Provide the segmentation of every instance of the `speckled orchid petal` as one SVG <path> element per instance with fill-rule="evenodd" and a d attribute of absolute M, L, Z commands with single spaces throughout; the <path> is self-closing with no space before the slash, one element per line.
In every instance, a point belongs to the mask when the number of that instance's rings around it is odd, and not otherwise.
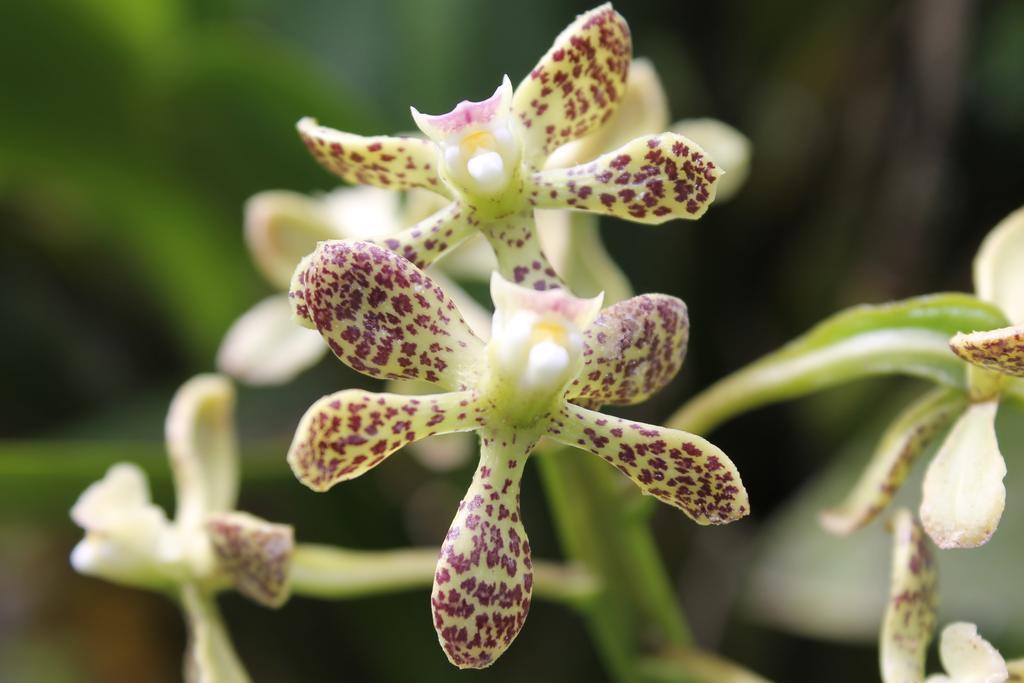
<path fill-rule="evenodd" d="M 419 268 L 425 268 L 476 232 L 477 221 L 472 210 L 466 208 L 457 202 L 453 202 L 407 229 L 390 236 L 378 238 L 371 241 L 400 255 Z"/>
<path fill-rule="evenodd" d="M 526 161 L 535 167 L 541 167 L 546 156 L 562 145 L 586 135 L 610 120 L 625 92 L 632 50 L 630 32 L 625 20 L 608 3 L 581 15 L 558 36 L 547 53 L 515 90 L 512 105 L 526 153 Z"/>
<path fill-rule="evenodd" d="M 950 342 L 950 348 L 960 357 L 970 363 L 999 373 L 1016 377 L 1024 377 L 1024 324 L 987 331 L 975 332 L 969 334 L 959 333 Z M 1020 267 L 1024 270 L 1024 260 Z"/>
<path fill-rule="evenodd" d="M 893 548 L 890 596 L 881 628 L 879 655 L 883 683 L 906 683 L 922 680 L 927 649 L 935 629 L 937 601 L 935 564 L 925 535 L 908 510 L 902 509 L 895 513 L 892 523 Z"/>
<path fill-rule="evenodd" d="M 418 187 L 450 197 L 449 191 L 438 174 L 438 149 L 429 141 L 414 137 L 360 136 L 319 125 L 315 118 L 305 117 L 298 122 L 297 127 L 300 136 L 315 159 L 327 170 L 350 183 L 375 186 L 393 190 L 405 190 Z"/>
<path fill-rule="evenodd" d="M 869 523 L 886 507 L 902 484 L 916 459 L 953 421 L 966 407 L 967 399 L 962 391 L 945 388 L 936 388 L 904 410 L 886 430 L 862 475 L 841 504 L 820 514 L 822 527 L 834 534 L 847 535 Z"/>
<path fill-rule="evenodd" d="M 531 175 L 528 191 L 531 201 L 539 208 L 565 208 L 589 211 L 647 224 L 660 224 L 676 218 L 697 219 L 703 215 L 714 199 L 718 180 L 722 173 L 701 147 L 689 139 L 674 133 L 663 133 L 655 136 L 637 138 L 629 143 L 590 162 L 565 169 L 550 169 Z"/>
<path fill-rule="evenodd" d="M 483 233 L 493 249 L 498 263 L 498 272 L 506 279 L 522 286 L 541 291 L 561 288 L 563 284 L 542 250 L 532 212 L 526 211 L 512 214 L 488 223 L 484 228 Z"/>
<path fill-rule="evenodd" d="M 265 298 L 236 320 L 228 330 L 218 350 L 216 360 L 218 370 L 250 385 L 276 385 L 286 383 L 318 362 L 327 351 L 327 346 L 317 332 L 294 324 L 290 300 L 284 293 Z"/>
<path fill-rule="evenodd" d="M 947 675 L 928 676 L 927 683 L 1003 683 L 1011 678 L 1007 664 L 996 648 L 978 634 L 976 625 L 965 622 L 955 622 L 945 627 L 942 632 L 939 650 L 940 659 Z"/>
<path fill-rule="evenodd" d="M 206 594 L 193 584 L 188 584 L 182 587 L 180 598 L 188 627 L 188 640 L 184 660 L 184 680 L 188 683 L 249 683 L 250 679 L 235 650 L 224 624 L 213 596 Z"/>
<path fill-rule="evenodd" d="M 674 378 L 682 365 L 687 347 L 689 325 L 686 305 L 680 299 L 663 294 L 640 295 L 618 303 L 601 312 L 584 331 L 583 369 L 570 388 L 568 396 L 575 403 L 597 407 L 608 404 L 625 405 L 638 403 L 652 396 Z"/>
<path fill-rule="evenodd" d="M 473 385 L 476 380 L 483 344 L 465 323 L 451 298 L 424 273 L 405 259 L 382 247 L 366 242 L 333 241 L 321 243 L 310 257 L 304 261 L 291 296 L 305 298 L 305 308 L 296 308 L 297 314 L 304 314 L 312 320 L 337 357 L 354 369 L 375 378 L 390 379 L 420 379 L 451 389 Z"/>
<path fill-rule="evenodd" d="M 325 491 L 337 484 L 360 476 L 381 463 L 385 458 L 405 445 L 434 434 L 469 430 L 478 426 L 479 410 L 473 391 L 415 396 L 369 392 L 357 389 L 349 389 L 323 397 L 312 405 L 301 419 L 286 458 L 297 479 L 314 491 Z"/>
<path fill-rule="evenodd" d="M 749 513 L 749 502 L 737 468 L 722 451 L 701 437 L 685 432 L 617 418 L 566 403 L 549 428 L 548 435 L 561 443 L 583 449 L 601 457 L 632 479 L 644 493 L 681 510 L 700 525 L 729 523 Z"/>
<path fill-rule="evenodd" d="M 165 423 L 166 444 L 175 483 L 177 504 L 176 521 L 183 528 L 193 528 L 200 525 L 207 514 L 230 510 L 235 506 L 239 480 L 237 447 L 234 424 L 235 390 L 229 379 L 219 375 L 208 374 L 195 376 L 179 388 L 171 403 Z"/>
<path fill-rule="evenodd" d="M 284 289 L 288 287 L 296 264 L 307 254 L 312 251 L 318 241 L 340 237 L 333 228 L 321 201 L 299 193 L 279 190 L 258 193 L 246 201 L 244 212 L 244 231 L 245 241 L 254 262 L 266 279 L 277 288 Z"/>
<path fill-rule="evenodd" d="M 451 663 L 460 668 L 483 668 L 489 666 L 506 650 L 522 628 L 530 606 L 533 584 L 533 568 L 530 547 L 520 514 L 519 487 L 525 456 L 532 444 L 516 441 L 516 434 L 503 435 L 484 430 L 480 463 L 443 543 L 435 573 L 431 602 L 435 627 L 441 645 Z"/>
<path fill-rule="evenodd" d="M 236 590 L 258 603 L 270 607 L 279 607 L 288 600 L 290 588 L 289 577 L 291 560 L 294 549 L 294 532 L 290 525 L 271 523 L 249 514 L 241 512 L 231 512 L 211 516 L 206 523 L 206 530 L 210 537 L 219 566 L 231 577 Z"/>
<path fill-rule="evenodd" d="M 1024 261 L 1024 206 L 1005 218 L 991 230 L 983 242 L 974 260 L 974 278 L 975 290 L 979 298 L 996 304 L 1002 309 L 1011 323 L 1024 325 L 1024 269 L 1021 265 Z"/>
<path fill-rule="evenodd" d="M 940 548 L 966 548 L 979 546 L 987 542 L 996 529 L 1004 508 L 1006 491 L 1003 482 L 1007 468 L 998 446 L 994 424 L 998 406 L 998 399 L 972 404 L 956 423 L 930 465 L 925 476 L 920 514 L 925 530 Z"/>
<path fill-rule="evenodd" d="M 575 165 L 591 160 L 607 150 L 617 148 L 639 136 L 660 133 L 669 127 L 669 110 L 667 97 L 653 64 L 646 58 L 637 58 L 632 61 L 628 75 L 626 90 L 614 115 L 609 122 L 582 138 L 566 144 L 554 151 L 545 164 L 545 168 L 561 168 Z"/>
<path fill-rule="evenodd" d="M 684 136 L 698 143 L 714 161 L 716 165 L 723 173 L 717 185 L 716 202 L 727 201 L 737 194 L 744 184 L 749 173 L 752 145 L 749 139 L 733 127 L 719 120 L 707 118 L 680 120 L 671 126 L 670 131 Z"/>

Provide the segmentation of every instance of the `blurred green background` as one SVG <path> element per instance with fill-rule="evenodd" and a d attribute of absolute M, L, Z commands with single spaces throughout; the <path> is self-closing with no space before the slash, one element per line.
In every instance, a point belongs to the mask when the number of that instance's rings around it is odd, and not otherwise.
<path fill-rule="evenodd" d="M 162 444 L 163 413 L 176 386 L 193 374 L 212 369 L 215 349 L 230 322 L 269 290 L 250 263 L 241 238 L 241 205 L 261 189 L 329 190 L 335 183 L 311 160 L 293 130 L 298 117 L 312 114 L 329 126 L 366 134 L 409 130 L 408 105 L 433 113 L 490 93 L 506 72 L 517 82 L 586 3 L 557 0 L 478 1 L 7 0 L 0 4 L 0 312 L 5 324 L 0 368 L 0 681 L 176 680 L 185 635 L 175 607 L 156 597 L 73 575 L 66 556 L 79 534 L 66 515 L 78 492 L 117 459 L 137 459 L 151 472 L 158 501 L 171 502 Z M 639 291 L 665 291 L 686 299 L 694 328 L 683 376 L 654 400 L 627 413 L 656 422 L 687 397 L 842 307 L 932 291 L 970 289 L 970 259 L 986 230 L 1024 201 L 1024 3 L 957 0 L 619 2 L 633 30 L 635 54 L 651 57 L 668 90 L 674 117 L 715 116 L 746 132 L 755 147 L 751 179 L 739 197 L 698 221 L 655 228 L 605 221 L 605 240 Z M 699 529 L 665 509 L 654 525 L 699 642 L 778 680 L 864 681 L 877 677 L 874 635 L 887 589 L 888 551 L 878 523 L 849 541 L 830 540 L 812 523 L 815 504 L 834 501 L 913 382 L 877 380 L 745 416 L 711 435 L 738 463 L 755 507 L 751 519 L 724 529 Z M 333 604 L 297 599 L 275 614 L 230 595 L 221 600 L 239 652 L 258 681 L 381 680 L 601 681 L 605 676 L 579 617 L 539 601 L 515 646 L 486 673 L 458 673 L 445 662 L 430 626 L 426 590 L 404 595 Z M 470 466 L 441 476 L 404 457 L 328 496 L 315 496 L 293 481 L 282 458 L 298 416 L 321 393 L 366 382 L 330 359 L 285 389 L 242 389 L 239 405 L 246 474 L 240 506 L 269 519 L 294 522 L 301 540 L 370 548 L 438 544 L 470 475 Z M 944 576 L 944 620 L 972 619 L 1010 655 L 1024 655 L 1023 598 L 1012 573 L 1024 556 L 1013 529 L 1024 529 L 1023 416 L 1006 413 L 1001 421 L 1010 495 L 1005 526 L 986 550 L 953 558 Z M 537 557 L 560 554 L 532 467 L 524 483 L 523 504 Z"/>

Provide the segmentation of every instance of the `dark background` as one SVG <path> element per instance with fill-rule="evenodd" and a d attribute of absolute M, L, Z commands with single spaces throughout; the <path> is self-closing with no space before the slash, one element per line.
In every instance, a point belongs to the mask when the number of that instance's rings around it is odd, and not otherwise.
<path fill-rule="evenodd" d="M 314 115 L 327 125 L 365 134 L 410 130 L 409 104 L 430 113 L 488 95 L 506 72 L 518 83 L 565 25 L 589 4 L 563 0 L 475 1 L 96 0 L 9 0 L 0 4 L 0 316 L 4 321 L 0 366 L 0 680 L 175 680 L 184 632 L 171 602 L 72 574 L 65 557 L 78 536 L 66 513 L 78 492 L 116 459 L 140 460 L 151 472 L 158 501 L 172 501 L 161 445 L 164 412 L 175 387 L 194 373 L 212 370 L 214 351 L 230 321 L 270 290 L 252 267 L 241 239 L 241 204 L 263 189 L 329 190 L 333 180 L 308 157 L 292 126 L 301 115 Z M 739 197 L 696 222 L 651 227 L 604 221 L 605 242 L 640 292 L 664 291 L 686 299 L 693 323 L 688 361 L 679 380 L 633 415 L 659 421 L 694 393 L 843 307 L 941 290 L 970 291 L 970 258 L 987 229 L 1024 201 L 1024 3 L 956 0 L 713 2 L 619 2 L 633 30 L 635 54 L 651 57 L 667 88 L 674 117 L 715 116 L 746 132 L 755 147 L 751 177 Z M 871 680 L 877 669 L 872 630 L 880 617 L 889 556 L 879 553 L 878 609 L 845 635 L 814 626 L 829 604 L 811 606 L 798 626 L 740 597 L 765 588 L 752 573 L 790 497 L 839 460 L 842 447 L 865 433 L 868 445 L 908 382 L 871 381 L 742 417 L 711 435 L 739 464 L 755 507 L 751 519 L 724 529 L 697 529 L 667 510 L 654 524 L 699 642 L 778 680 Z M 460 674 L 446 664 L 430 627 L 425 590 L 405 595 L 330 604 L 296 599 L 276 615 L 230 595 L 221 600 L 238 649 L 256 680 L 603 680 L 600 664 L 580 619 L 566 609 L 538 602 L 517 644 L 488 672 Z M 298 526 L 300 539 L 372 549 L 438 543 L 469 477 L 470 466 L 441 476 L 404 457 L 328 496 L 315 496 L 296 484 L 282 462 L 297 417 L 320 394 L 365 381 L 329 359 L 286 388 L 241 390 L 239 408 L 247 476 L 240 508 Z M 533 468 L 524 482 L 524 509 L 537 556 L 557 557 L 559 552 Z M 996 611 L 952 617 L 995 620 L 988 632 L 1010 655 L 1024 653 Z M 1003 443 L 1013 477 L 1013 447 Z"/>

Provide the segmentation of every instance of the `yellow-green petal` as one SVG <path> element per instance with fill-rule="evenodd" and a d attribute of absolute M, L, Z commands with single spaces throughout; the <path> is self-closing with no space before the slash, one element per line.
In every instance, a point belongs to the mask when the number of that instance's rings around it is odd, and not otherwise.
<path fill-rule="evenodd" d="M 689 327 L 686 305 L 681 299 L 662 294 L 649 294 L 634 297 L 605 309 L 584 331 L 583 369 L 570 387 L 568 396 L 572 402 L 593 407 L 609 404 L 626 405 L 638 403 L 652 396 L 673 379 L 681 367 L 686 353 Z"/>
<path fill-rule="evenodd" d="M 929 467 L 924 480 L 920 517 L 929 535 L 940 548 L 966 548 L 979 546 L 987 542 L 997 527 L 1005 505 L 1005 489 L 1003 482 L 1007 467 L 998 446 L 994 423 L 998 407 L 997 399 L 970 405 L 951 430 Z"/>
<path fill-rule="evenodd" d="M 483 354 L 483 343 L 468 327 L 452 299 L 424 273 L 407 260 L 382 247 L 366 242 L 331 241 L 321 243 L 313 254 L 300 264 L 290 296 L 303 304 L 295 308 L 297 315 L 304 315 L 313 322 L 336 356 L 353 369 L 375 378 L 424 380 L 449 389 L 461 388 L 475 384 Z"/>
<path fill-rule="evenodd" d="M 702 525 L 728 523 L 747 515 L 749 511 L 748 497 L 736 467 L 722 451 L 702 437 L 685 432 L 617 418 L 566 403 L 549 428 L 548 436 L 561 443 L 592 452 L 617 468 L 639 486 L 642 492 L 681 510 L 694 521 Z"/>
<path fill-rule="evenodd" d="M 192 378 L 179 388 L 172 400 L 165 423 L 166 443 L 175 483 L 177 504 L 176 521 L 182 528 L 194 528 L 200 525 L 207 514 L 234 509 L 239 482 L 238 457 L 234 421 L 235 390 L 230 380 L 221 375 L 205 374 Z"/>
<path fill-rule="evenodd" d="M 350 389 L 326 396 L 314 403 L 302 417 L 287 455 L 287 461 L 298 480 L 315 491 L 324 491 L 341 482 L 361 476 L 403 446 L 435 434 L 469 430 L 479 426 L 479 409 L 472 391 L 417 396 L 377 393 L 356 389 Z"/>
<path fill-rule="evenodd" d="M 920 683 L 924 676 L 925 656 L 935 628 L 937 599 L 935 566 L 925 535 L 908 510 L 902 509 L 896 512 L 892 523 L 893 549 L 890 597 L 883 620 L 880 638 L 880 667 L 883 683 Z"/>
<path fill-rule="evenodd" d="M 582 137 L 602 126 L 611 119 L 625 92 L 632 48 L 629 28 L 624 19 L 607 3 L 577 17 L 555 40 L 553 45 L 515 90 L 512 105 L 527 162 L 536 168 L 543 165 L 545 158 L 559 146 Z"/>
<path fill-rule="evenodd" d="M 1024 249 L 1024 206 L 1005 218 L 991 230 L 983 242 L 974 260 L 974 277 L 975 291 L 981 299 L 994 303 L 1002 308 L 1011 323 L 1024 324 Z"/>
<path fill-rule="evenodd" d="M 231 577 L 235 589 L 256 602 L 269 607 L 279 607 L 288 600 L 290 589 L 290 567 L 294 546 L 294 531 L 290 525 L 272 523 L 243 512 L 231 512 L 211 516 L 205 524 L 212 543 L 219 567 Z"/>
<path fill-rule="evenodd" d="M 950 348 L 960 357 L 970 363 L 999 373 L 1016 377 L 1024 377 L 1024 325 L 1009 327 L 967 334 L 959 332 L 950 342 Z M 1024 271 L 1024 260 L 1019 266 Z"/>
<path fill-rule="evenodd" d="M 511 214 L 489 222 L 483 226 L 483 233 L 493 249 L 498 263 L 498 272 L 507 280 L 519 285 L 540 291 L 562 288 L 563 284 L 542 250 L 532 211 L 527 210 Z"/>
<path fill-rule="evenodd" d="M 503 434 L 486 430 L 481 433 L 481 461 L 443 543 L 435 572 L 431 600 L 435 628 L 441 645 L 451 663 L 460 668 L 484 668 L 491 665 L 510 645 L 522 628 L 530 607 L 533 585 L 533 567 L 529 542 L 522 522 L 519 503 L 519 487 L 523 466 L 532 444 L 516 438 L 516 434 Z"/>
<path fill-rule="evenodd" d="M 418 187 L 450 197 L 450 193 L 438 174 L 439 155 L 435 144 L 421 138 L 380 136 L 364 137 L 322 126 L 314 118 L 306 117 L 298 121 L 297 128 L 300 136 L 314 158 L 327 170 L 350 183 L 375 186 L 392 190 L 406 190 Z"/>
<path fill-rule="evenodd" d="M 662 133 L 657 135 L 637 138 L 617 149 L 588 162 L 565 169 L 550 169 L 533 174 L 529 179 L 527 189 L 530 200 L 536 207 L 583 210 L 648 224 L 660 224 L 673 219 L 697 219 L 703 215 L 714 199 L 721 171 L 703 149 L 691 140 L 675 133 Z"/>
<path fill-rule="evenodd" d="M 730 199 L 737 194 L 744 184 L 749 173 L 752 145 L 748 138 L 730 125 L 716 119 L 706 118 L 680 120 L 673 124 L 669 130 L 693 140 L 707 152 L 724 174 L 718 181 L 716 199 L 719 203 Z"/>
<path fill-rule="evenodd" d="M 913 403 L 896 418 L 883 435 L 862 475 L 842 503 L 821 513 L 820 522 L 831 533 L 846 535 L 869 523 L 886 507 L 902 484 L 918 455 L 964 410 L 967 400 L 962 391 L 938 387 Z"/>

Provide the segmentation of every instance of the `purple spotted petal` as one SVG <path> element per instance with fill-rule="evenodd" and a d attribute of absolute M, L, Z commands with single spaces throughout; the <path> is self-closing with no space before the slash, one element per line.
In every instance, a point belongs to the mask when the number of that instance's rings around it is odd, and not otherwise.
<path fill-rule="evenodd" d="M 647 399 L 661 389 L 678 373 L 686 353 L 688 337 L 688 317 L 685 303 L 677 298 L 661 294 L 640 295 L 618 303 L 601 312 L 584 332 L 584 368 L 569 390 L 570 400 L 589 406 L 634 404 Z"/>
<path fill-rule="evenodd" d="M 529 192 L 533 203 L 540 208 L 565 208 L 583 210 L 648 224 L 660 224 L 676 218 L 695 219 L 703 215 L 715 197 L 717 182 L 722 173 L 697 144 L 679 134 L 663 133 L 658 135 L 638 138 L 617 149 L 590 162 L 564 169 L 553 169 L 535 173 L 531 178 Z"/>
<path fill-rule="evenodd" d="M 472 391 L 419 396 L 367 392 L 363 390 L 349 389 L 321 398 L 308 409 L 300 422 L 286 457 L 294 474 L 303 484 L 316 491 L 325 491 L 340 482 L 358 477 L 370 470 L 402 446 L 434 434 L 462 431 L 477 427 L 479 415 Z"/>
<path fill-rule="evenodd" d="M 1024 324 L 1005 328 L 968 334 L 960 333 L 951 340 L 950 347 L 958 356 L 975 365 L 1004 374 L 1016 377 L 1024 377 Z"/>
<path fill-rule="evenodd" d="M 314 158 L 327 170 L 350 183 L 375 186 L 395 190 L 405 190 L 417 187 L 433 191 L 446 196 L 450 193 L 438 174 L 438 151 L 433 143 L 419 138 L 378 136 L 366 137 L 340 131 L 319 125 L 315 118 L 305 117 L 298 122 L 297 128 L 301 138 Z"/>
<path fill-rule="evenodd" d="M 701 437 L 681 431 L 620 419 L 566 403 L 558 416 L 549 428 L 548 436 L 564 444 L 587 450 L 601 457 L 632 479 L 643 492 L 679 509 L 697 523 L 703 525 L 728 523 L 748 514 L 750 505 L 737 468 L 722 451 Z"/>
<path fill-rule="evenodd" d="M 407 229 L 394 235 L 373 240 L 372 241 L 402 256 L 420 268 L 426 268 L 441 256 L 461 243 L 468 237 L 476 232 L 476 226 L 479 222 L 471 209 L 467 209 L 457 202 L 453 202 Z"/>
<path fill-rule="evenodd" d="M 519 490 L 522 467 L 529 444 L 514 445 L 513 439 L 484 432 L 482 436 L 482 457 L 470 487 L 461 503 L 443 544 L 437 566 L 431 598 L 433 616 L 440 643 L 451 663 L 460 668 L 483 668 L 489 666 L 506 650 L 522 628 L 530 606 L 533 583 L 533 570 L 530 547 L 520 515 Z"/>
<path fill-rule="evenodd" d="M 882 678 L 886 683 L 923 680 L 927 650 L 935 628 L 937 603 L 936 570 L 926 536 L 908 509 L 897 510 L 892 522 L 893 550 L 890 595 L 880 634 L 880 662 Z"/>
<path fill-rule="evenodd" d="M 268 607 L 280 607 L 289 597 L 290 564 L 294 547 L 294 535 L 292 526 L 281 524 L 274 524 L 242 512 L 231 512 L 212 516 L 207 520 L 206 528 L 218 559 L 218 564 L 232 579 L 236 590 L 253 600 Z"/>
<path fill-rule="evenodd" d="M 449 389 L 474 385 L 479 372 L 478 365 L 483 356 L 483 343 L 470 330 L 450 297 L 426 275 L 407 260 L 382 247 L 366 242 L 330 241 L 320 243 L 315 251 L 299 267 L 291 293 L 294 309 L 313 323 L 337 357 L 354 369 L 375 378 L 425 380 Z"/>
<path fill-rule="evenodd" d="M 542 251 L 532 210 L 513 214 L 488 222 L 480 227 L 494 250 L 498 263 L 498 271 L 509 282 L 540 291 L 563 287 L 562 283 L 555 271 Z"/>
<path fill-rule="evenodd" d="M 545 157 L 561 145 L 582 137 L 606 123 L 613 115 L 625 91 L 632 49 L 630 31 L 624 19 L 608 3 L 579 16 L 559 35 L 550 49 L 515 90 L 512 107 L 527 154 L 527 161 L 536 167 L 540 167 Z"/>

